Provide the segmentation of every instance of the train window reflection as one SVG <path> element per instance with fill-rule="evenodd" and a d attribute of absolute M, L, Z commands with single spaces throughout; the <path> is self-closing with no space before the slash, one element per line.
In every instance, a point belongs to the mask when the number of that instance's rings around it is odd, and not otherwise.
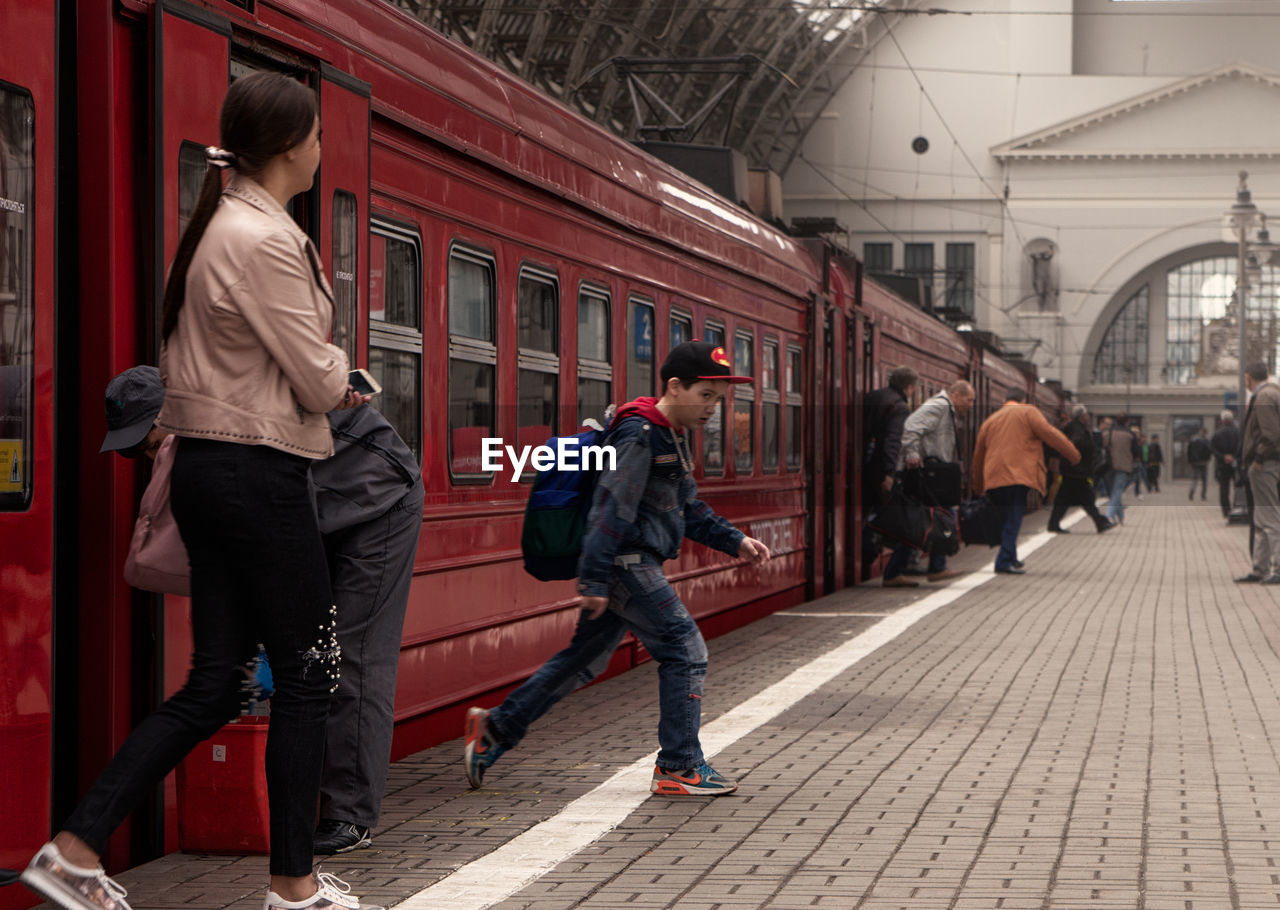
<path fill-rule="evenodd" d="M 693 340 L 692 325 L 692 317 L 677 310 L 673 309 L 670 315 L 670 347 L 674 348 L 680 344 Z"/>
<path fill-rule="evenodd" d="M 628 303 L 627 340 L 627 395 L 629 400 L 644 396 L 655 395 L 654 374 L 654 308 L 653 303 L 633 297 Z"/>
<path fill-rule="evenodd" d="M 351 361 L 355 362 L 357 293 L 357 201 L 352 193 L 339 190 L 334 193 L 332 212 L 332 267 L 331 284 L 336 312 L 333 331 L 333 343 L 345 351 Z"/>
<path fill-rule="evenodd" d="M 802 442 L 803 438 L 802 405 L 802 357 L 800 348 L 789 346 L 787 350 L 785 377 L 785 385 L 787 412 L 787 431 L 786 464 L 788 470 L 799 470 L 802 466 Z"/>
<path fill-rule="evenodd" d="M 519 348 L 518 413 L 519 441 L 521 446 L 537 446 L 558 433 L 559 345 L 559 284 L 555 274 L 529 269 L 523 269 L 518 284 L 518 338 Z M 522 472 L 522 479 L 531 482 L 536 476 L 534 472 Z"/>
<path fill-rule="evenodd" d="M 722 474 L 724 469 L 724 425 L 725 403 L 722 399 L 716 411 L 703 428 L 703 460 L 704 474 Z M 722 348 L 725 342 L 725 331 L 723 326 L 717 323 L 709 322 L 705 323 L 704 341 Z"/>
<path fill-rule="evenodd" d="M 178 208 L 179 238 L 185 231 L 197 204 L 199 195 L 208 167 L 204 147 L 192 141 L 183 141 L 180 147 L 178 158 Z"/>
<path fill-rule="evenodd" d="M 761 393 L 762 464 L 765 470 L 777 471 L 779 464 L 779 424 L 781 407 L 778 384 L 778 342 L 774 339 L 765 338 L 763 342 L 761 366 Z"/>
<path fill-rule="evenodd" d="M 580 288 L 578 304 L 578 393 L 577 410 L 579 423 L 588 418 L 602 419 L 605 411 L 612 402 L 612 371 L 609 340 L 610 336 L 610 320 L 609 315 L 610 299 L 607 291 L 584 285 Z"/>
<path fill-rule="evenodd" d="M 734 463 L 738 475 L 751 474 L 754 467 L 754 391 L 751 384 L 740 384 L 733 387 L 734 411 Z M 750 332 L 739 331 L 734 338 L 734 374 L 742 376 L 754 376 L 753 337 Z"/>
<path fill-rule="evenodd" d="M 34 412 L 34 319 L 33 314 L 35 151 L 34 109 L 31 96 L 23 91 L 0 85 L 0 510 L 23 510 L 30 504 L 32 491 L 32 445 Z"/>
<path fill-rule="evenodd" d="M 420 460 L 422 456 L 421 305 L 422 272 L 420 242 L 415 232 L 387 222 L 374 221 L 371 226 L 369 369 L 384 391 L 372 401 Z M 333 341 L 354 357 L 355 278 L 348 282 L 334 281 L 334 294 L 338 312 Z M 334 263 L 335 277 L 344 269 L 355 275 L 355 237 L 349 236 L 350 254 L 339 248 L 349 242 L 338 222 L 341 194 L 335 197 Z M 354 219 L 355 199 L 350 197 L 350 211 Z M 344 313 L 343 297 L 348 299 Z"/>
<path fill-rule="evenodd" d="M 456 247 L 450 254 L 448 270 L 449 356 L 448 412 L 450 467 L 455 480 L 461 479 L 465 482 L 487 482 L 492 476 L 482 470 L 482 439 L 496 437 L 496 370 L 497 354 L 493 315 L 496 304 L 496 279 L 493 258 L 485 253 Z"/>

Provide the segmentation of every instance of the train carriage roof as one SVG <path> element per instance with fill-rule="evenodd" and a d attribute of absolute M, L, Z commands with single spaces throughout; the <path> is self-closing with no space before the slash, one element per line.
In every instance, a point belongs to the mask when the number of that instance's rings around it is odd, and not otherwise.
<path fill-rule="evenodd" d="M 597 125 L 404 12 L 370 0 L 260 0 L 257 19 L 276 30 L 297 33 L 299 21 L 324 34 L 329 63 L 371 84 L 375 112 L 632 230 L 762 280 L 793 296 L 807 296 L 821 276 L 811 256 L 786 234 L 769 225 L 690 178 Z"/>

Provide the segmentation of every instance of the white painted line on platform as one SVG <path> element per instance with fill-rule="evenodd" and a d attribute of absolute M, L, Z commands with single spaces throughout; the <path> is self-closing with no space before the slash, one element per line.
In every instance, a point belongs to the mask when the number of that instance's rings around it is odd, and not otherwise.
<path fill-rule="evenodd" d="M 397 905 L 397 910 L 483 910 L 511 896 L 616 827 L 651 796 L 649 789 L 656 751 L 621 770 L 588 793 L 570 803 L 556 815 L 532 827 L 486 855 L 465 865 Z M 981 569 L 960 577 L 913 604 L 887 616 L 860 635 L 818 657 L 706 725 L 699 732 L 708 759 L 765 724 L 938 609 L 947 606 L 994 576 L 994 561 Z M 1019 543 L 1019 552 L 1028 555 L 1056 536 L 1043 531 Z M 1082 510 L 1061 524 L 1069 527 L 1085 517 Z"/>

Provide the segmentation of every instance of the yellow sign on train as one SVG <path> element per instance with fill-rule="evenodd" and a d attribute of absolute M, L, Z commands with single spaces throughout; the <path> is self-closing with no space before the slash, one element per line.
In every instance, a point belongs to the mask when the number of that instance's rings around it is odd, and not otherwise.
<path fill-rule="evenodd" d="M 23 492 L 23 441 L 15 439 L 0 439 L 0 493 L 7 492 Z"/>

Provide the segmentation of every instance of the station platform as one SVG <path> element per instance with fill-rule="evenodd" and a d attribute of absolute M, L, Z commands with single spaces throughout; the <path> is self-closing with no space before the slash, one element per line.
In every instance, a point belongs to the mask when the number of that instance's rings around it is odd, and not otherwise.
<path fill-rule="evenodd" d="M 489 770 L 484 789 L 467 789 L 458 739 L 394 764 L 374 846 L 323 863 L 367 902 L 412 910 L 496 907 L 505 910 L 588 908 L 872 908 L 1243 910 L 1280 904 L 1280 588 L 1232 584 L 1249 569 L 1246 526 L 1227 526 L 1214 502 L 1188 504 L 1185 481 L 1128 506 L 1125 525 L 1101 536 L 1073 508 L 1071 535 L 1044 533 L 1046 509 L 1028 516 L 1020 546 L 1026 576 L 993 575 L 993 549 L 966 547 L 952 565 L 973 571 L 950 584 L 887 589 L 874 582 L 796 607 L 713 640 L 704 707 L 704 743 L 717 770 L 741 780 L 737 795 L 677 800 L 647 795 L 657 719 L 656 665 L 650 664 L 570 696 L 536 725 L 526 740 Z M 266 878 L 266 858 L 175 854 L 117 876 L 134 908 L 259 908 Z"/>

